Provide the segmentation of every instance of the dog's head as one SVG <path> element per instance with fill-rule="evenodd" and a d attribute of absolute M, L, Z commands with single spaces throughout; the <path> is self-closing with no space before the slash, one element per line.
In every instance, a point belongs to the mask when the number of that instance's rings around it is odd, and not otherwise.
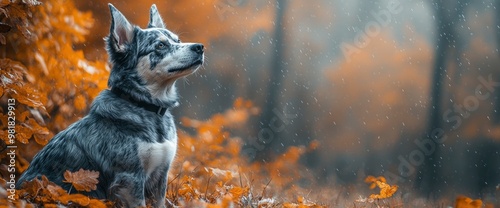
<path fill-rule="evenodd" d="M 150 10 L 148 28 L 143 29 L 131 24 L 121 12 L 116 9 L 113 5 L 109 4 L 111 15 L 111 22 L 110 33 L 106 39 L 108 54 L 113 65 L 108 83 L 111 88 L 117 87 L 129 93 L 136 98 L 142 100 L 156 104 L 163 105 L 176 101 L 176 94 L 174 84 L 175 80 L 195 72 L 204 61 L 204 45 L 197 43 L 185 43 L 181 42 L 178 36 L 166 28 L 164 23 L 161 18 L 155 5 L 153 4 Z"/>

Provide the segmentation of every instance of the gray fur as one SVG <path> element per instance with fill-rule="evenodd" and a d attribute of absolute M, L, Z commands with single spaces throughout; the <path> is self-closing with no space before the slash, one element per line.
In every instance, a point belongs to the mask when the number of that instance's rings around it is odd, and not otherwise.
<path fill-rule="evenodd" d="M 74 172 L 80 169 L 100 171 L 98 189 L 86 194 L 98 198 L 116 200 L 122 207 L 132 207 L 145 206 L 148 201 L 154 207 L 164 207 L 167 182 L 167 174 L 176 151 L 177 141 L 176 129 L 170 109 L 177 106 L 177 97 L 174 84 L 177 79 L 193 73 L 204 62 L 203 45 L 192 43 L 181 43 L 176 35 L 166 29 L 155 5 L 151 6 L 149 28 L 143 29 L 131 24 L 116 8 L 109 4 L 112 19 L 110 33 L 106 40 L 110 61 L 113 65 L 108 82 L 109 88 L 119 88 L 135 100 L 152 104 L 169 109 L 164 116 L 159 115 L 118 96 L 109 90 L 105 90 L 98 95 L 92 104 L 89 114 L 63 131 L 57 134 L 34 158 L 29 167 L 18 180 L 18 189 L 22 183 L 45 175 L 52 181 L 69 191 L 71 185 L 63 182 L 63 173 L 67 170 Z"/>

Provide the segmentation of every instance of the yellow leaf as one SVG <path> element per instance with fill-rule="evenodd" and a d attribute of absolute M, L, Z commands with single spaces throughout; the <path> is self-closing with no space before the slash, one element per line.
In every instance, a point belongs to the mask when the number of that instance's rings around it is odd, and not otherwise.
<path fill-rule="evenodd" d="M 367 176 L 365 179 L 366 184 L 367 183 L 371 183 L 370 185 L 370 189 L 374 189 L 375 187 L 379 187 L 380 189 L 380 193 L 378 194 L 371 194 L 368 198 L 375 199 L 383 199 L 391 197 L 397 190 L 399 186 L 394 185 L 390 185 L 386 183 L 386 179 L 382 176 L 378 177 L 371 176 Z"/>

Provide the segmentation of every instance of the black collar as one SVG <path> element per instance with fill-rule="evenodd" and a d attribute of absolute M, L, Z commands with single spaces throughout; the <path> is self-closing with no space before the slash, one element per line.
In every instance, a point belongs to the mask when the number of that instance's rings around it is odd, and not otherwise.
<path fill-rule="evenodd" d="M 121 89 L 116 87 L 114 87 L 111 89 L 111 93 L 112 92 L 119 97 L 128 101 L 139 107 L 145 108 L 144 109 L 155 113 L 159 115 L 164 116 L 168 108 L 163 107 L 143 101 L 137 100 L 130 96 L 131 95 L 127 93 Z"/>

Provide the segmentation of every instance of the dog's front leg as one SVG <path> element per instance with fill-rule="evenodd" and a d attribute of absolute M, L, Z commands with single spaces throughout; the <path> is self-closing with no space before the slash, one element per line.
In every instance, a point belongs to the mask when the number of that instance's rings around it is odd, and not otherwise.
<path fill-rule="evenodd" d="M 154 172 L 153 173 L 148 181 L 147 180 L 146 187 L 146 197 L 150 204 L 151 203 L 152 207 L 158 208 L 162 208 L 166 207 L 165 200 L 166 191 L 167 187 L 167 179 L 168 167 L 164 167 L 166 168 L 159 168 Z"/>
<path fill-rule="evenodd" d="M 146 207 L 144 192 L 145 176 L 141 173 L 117 173 L 113 182 L 109 189 L 110 195 L 116 202 L 118 207 L 134 208 L 137 207 Z"/>

